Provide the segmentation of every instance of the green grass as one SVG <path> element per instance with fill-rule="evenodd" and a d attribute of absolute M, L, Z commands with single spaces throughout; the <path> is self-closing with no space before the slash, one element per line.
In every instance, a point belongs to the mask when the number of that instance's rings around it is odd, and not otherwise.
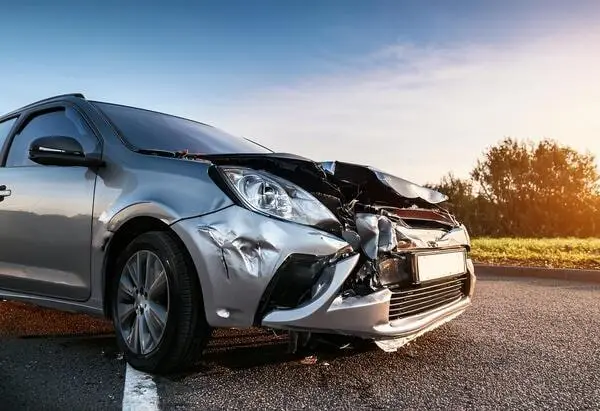
<path fill-rule="evenodd" d="M 537 266 L 557 268 L 600 269 L 600 238 L 583 239 L 575 238 L 548 238 L 540 239 L 518 238 L 473 238 L 472 243 L 472 249 L 471 256 L 475 262 L 497 264 L 528 266 Z"/>

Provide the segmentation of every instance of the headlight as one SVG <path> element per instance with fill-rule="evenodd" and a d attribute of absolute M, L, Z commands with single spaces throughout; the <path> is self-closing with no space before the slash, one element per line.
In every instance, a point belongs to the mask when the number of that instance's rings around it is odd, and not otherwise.
<path fill-rule="evenodd" d="M 332 224 L 339 226 L 338 220 L 325 206 L 308 192 L 290 182 L 269 173 L 241 167 L 220 167 L 225 177 L 244 203 L 249 207 L 257 211 L 298 223 L 314 226 L 328 226 Z"/>

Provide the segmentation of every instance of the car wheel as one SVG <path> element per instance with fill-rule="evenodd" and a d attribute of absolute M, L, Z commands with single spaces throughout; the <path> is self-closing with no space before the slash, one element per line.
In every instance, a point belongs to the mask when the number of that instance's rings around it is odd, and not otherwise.
<path fill-rule="evenodd" d="M 195 363 L 210 337 L 211 330 L 206 321 L 201 291 L 195 269 L 189 257 L 171 234 L 167 232 L 156 231 L 143 234 L 130 243 L 118 258 L 112 289 L 112 316 L 119 348 L 123 351 L 127 360 L 133 367 L 146 372 L 165 373 L 181 370 Z"/>

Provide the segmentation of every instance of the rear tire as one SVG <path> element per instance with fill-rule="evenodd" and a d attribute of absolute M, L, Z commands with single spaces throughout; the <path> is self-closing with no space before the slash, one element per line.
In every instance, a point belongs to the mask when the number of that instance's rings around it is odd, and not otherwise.
<path fill-rule="evenodd" d="M 133 367 L 142 371 L 156 373 L 168 373 L 182 370 L 196 363 L 211 335 L 211 329 L 206 320 L 202 295 L 196 272 L 190 258 L 171 233 L 160 231 L 153 231 L 141 235 L 131 242 L 118 258 L 112 284 L 111 301 L 112 315 L 118 346 L 124 353 L 126 359 Z"/>

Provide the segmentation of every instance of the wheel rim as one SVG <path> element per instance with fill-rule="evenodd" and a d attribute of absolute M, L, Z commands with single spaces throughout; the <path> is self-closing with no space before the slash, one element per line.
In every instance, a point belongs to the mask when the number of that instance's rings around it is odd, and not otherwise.
<path fill-rule="evenodd" d="M 129 349 L 134 353 L 144 355 L 154 351 L 164 337 L 169 311 L 169 287 L 167 274 L 164 266 L 157 255 L 150 251 L 142 250 L 132 255 L 125 265 L 120 277 L 117 301 L 117 321 L 122 335 Z"/>

